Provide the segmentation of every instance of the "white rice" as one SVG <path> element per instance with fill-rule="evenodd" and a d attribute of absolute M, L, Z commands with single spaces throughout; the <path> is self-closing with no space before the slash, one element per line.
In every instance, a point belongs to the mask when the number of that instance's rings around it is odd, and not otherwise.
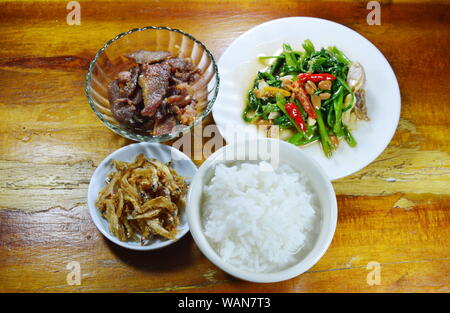
<path fill-rule="evenodd" d="M 243 270 L 254 272 L 269 272 L 279 270 L 296 261 L 295 255 L 305 246 L 311 234 L 316 214 L 313 204 L 313 195 L 308 186 L 309 182 L 305 176 L 286 165 L 282 165 L 275 169 L 267 162 L 245 163 L 228 167 L 222 164 L 216 166 L 214 175 L 209 185 L 204 187 L 203 224 L 205 235 L 216 252 L 227 262 Z"/>

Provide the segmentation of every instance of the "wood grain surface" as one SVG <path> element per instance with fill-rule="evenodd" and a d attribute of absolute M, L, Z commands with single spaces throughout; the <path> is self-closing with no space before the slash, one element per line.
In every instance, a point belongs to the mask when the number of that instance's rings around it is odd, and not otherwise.
<path fill-rule="evenodd" d="M 198 1 L 81 1 L 81 26 L 66 24 L 67 1 L 32 2 L 28 1 L 7 1 L 0 4 L 0 292 L 186 292 L 450 292 L 450 147 L 449 143 L 450 105 L 448 98 L 450 75 L 450 4 L 446 1 L 381 1 L 381 26 L 369 26 L 366 21 L 366 1 Z M 96 229 L 88 214 L 86 198 L 89 179 L 99 162 L 111 152 L 131 142 L 111 132 L 97 118 L 88 105 L 84 90 L 86 70 L 95 53 L 106 41 L 131 28 L 153 25 L 164 25 L 185 30 L 206 44 L 217 58 L 235 38 L 253 26 L 272 19 L 288 16 L 313 16 L 332 20 L 356 30 L 376 45 L 388 59 L 398 78 L 402 99 L 401 119 L 395 136 L 385 151 L 371 164 L 357 173 L 333 183 L 338 197 L 339 215 L 337 229 L 332 244 L 322 259 L 306 273 L 288 281 L 272 284 L 256 284 L 240 281 L 224 273 L 203 256 L 189 235 L 171 246 L 154 252 L 138 252 L 126 250 L 107 241 Z M 73 261 L 81 263 L 81 285 L 68 285 L 66 264 Z M 381 264 L 381 280 L 379 285 L 369 285 L 367 264 L 372 261 Z M 205 123 L 214 123 L 210 116 Z"/>

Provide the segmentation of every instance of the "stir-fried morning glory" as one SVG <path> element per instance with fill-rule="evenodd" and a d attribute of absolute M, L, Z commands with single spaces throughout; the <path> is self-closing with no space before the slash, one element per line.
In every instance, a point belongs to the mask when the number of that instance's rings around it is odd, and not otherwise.
<path fill-rule="evenodd" d="M 320 142 L 325 155 L 330 158 L 334 150 L 338 148 L 340 139 L 344 139 L 350 147 L 355 147 L 357 143 L 351 132 L 355 129 L 357 120 L 368 120 L 364 89 L 365 75 L 363 67 L 358 63 L 353 63 L 336 47 L 329 47 L 316 50 L 311 40 L 305 40 L 302 45 L 302 51 L 296 51 L 287 43 L 283 44 L 280 55 L 259 57 L 261 61 L 271 63 L 262 71 L 258 72 L 251 89 L 248 93 L 247 104 L 243 112 L 243 119 L 247 122 L 265 126 L 267 130 L 267 135 L 271 137 L 277 136 L 295 145 L 302 146 L 316 141 Z"/>

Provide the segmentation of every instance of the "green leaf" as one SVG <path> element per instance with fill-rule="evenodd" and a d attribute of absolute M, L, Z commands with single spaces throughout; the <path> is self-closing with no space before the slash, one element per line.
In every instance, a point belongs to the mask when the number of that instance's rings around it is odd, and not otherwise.
<path fill-rule="evenodd" d="M 289 128 L 294 126 L 290 118 L 286 115 L 282 115 L 274 119 L 274 124 L 279 126 L 281 128 Z"/>
<path fill-rule="evenodd" d="M 302 46 L 305 51 L 305 56 L 308 57 L 312 55 L 315 51 L 315 48 L 312 42 L 308 39 L 306 39 L 302 45 Z"/>

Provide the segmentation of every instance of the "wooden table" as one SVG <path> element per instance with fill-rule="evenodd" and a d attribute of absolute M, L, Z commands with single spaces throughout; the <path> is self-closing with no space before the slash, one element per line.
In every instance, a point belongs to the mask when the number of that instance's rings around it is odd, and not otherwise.
<path fill-rule="evenodd" d="M 66 1 L 33 2 L 29 1 L 0 3 L 0 87 L 0 292 L 115 292 L 120 291 L 155 292 L 245 292 L 450 292 L 450 155 L 449 137 L 450 109 L 448 98 L 450 75 L 450 3 L 434 1 L 391 1 L 381 4 L 381 25 L 368 26 L 366 2 L 290 1 L 229 1 L 221 3 L 203 0 L 190 3 L 182 1 L 117 1 L 81 1 L 81 26 L 66 24 Z M 111 132 L 98 120 L 87 103 L 84 90 L 86 70 L 95 53 L 107 40 L 128 29 L 150 25 L 165 25 L 185 30 L 204 42 L 217 58 L 235 38 L 253 26 L 272 19 L 287 16 L 313 16 L 332 20 L 352 28 L 373 42 L 385 55 L 394 69 L 401 87 L 402 111 L 398 129 L 388 148 L 371 164 L 359 172 L 333 183 L 338 196 L 339 218 L 334 240 L 324 257 L 305 274 L 285 282 L 270 284 L 254 284 L 234 279 L 217 268 L 203 256 L 189 235 L 172 246 L 153 252 L 133 252 L 110 243 L 96 229 L 88 214 L 86 196 L 89 179 L 99 162 L 111 152 L 131 142 Z M 69 262 L 80 263 L 81 284 L 68 284 Z M 367 283 L 374 269 L 366 267 L 371 261 L 380 263 L 381 281 L 373 285 Z"/>

